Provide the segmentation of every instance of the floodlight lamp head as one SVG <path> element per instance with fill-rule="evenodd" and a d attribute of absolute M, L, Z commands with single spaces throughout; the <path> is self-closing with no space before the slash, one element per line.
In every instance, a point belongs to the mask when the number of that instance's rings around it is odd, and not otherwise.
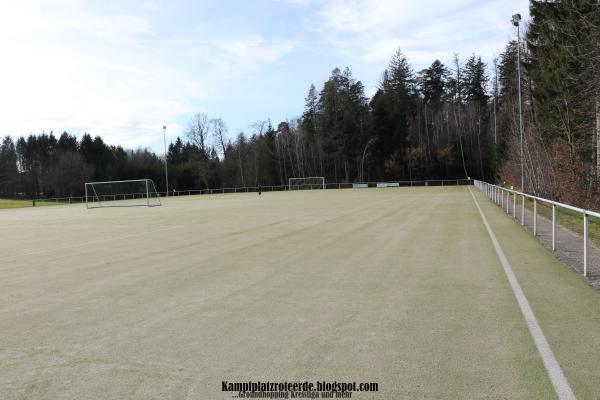
<path fill-rule="evenodd" d="M 163 130 L 166 130 L 166 125 L 163 125 Z"/>
<path fill-rule="evenodd" d="M 521 19 L 521 15 L 519 14 L 514 14 L 512 17 L 511 21 L 514 26 L 517 27 L 519 26 Z"/>

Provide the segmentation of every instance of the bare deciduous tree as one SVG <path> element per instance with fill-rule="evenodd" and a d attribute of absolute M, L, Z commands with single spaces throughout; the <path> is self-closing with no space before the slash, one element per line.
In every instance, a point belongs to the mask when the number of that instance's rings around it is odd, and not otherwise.
<path fill-rule="evenodd" d="M 222 152 L 222 156 L 225 157 L 226 149 L 226 145 L 225 143 L 228 130 L 226 123 L 220 118 L 210 119 L 210 128 L 215 145 L 219 147 Z"/>
<path fill-rule="evenodd" d="M 206 153 L 206 148 L 210 125 L 208 117 L 205 113 L 196 113 L 193 117 L 190 123 L 187 133 L 188 140 L 195 145 L 204 153 Z"/>

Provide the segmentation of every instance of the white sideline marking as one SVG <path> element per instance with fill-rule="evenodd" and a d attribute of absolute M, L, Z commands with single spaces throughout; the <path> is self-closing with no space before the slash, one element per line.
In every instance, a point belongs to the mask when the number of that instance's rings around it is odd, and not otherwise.
<path fill-rule="evenodd" d="M 470 188 L 468 189 L 478 210 L 489 235 L 492 241 L 497 254 L 523 315 L 525 319 L 531 335 L 533 338 L 538 351 L 542 359 L 555 391 L 560 400 L 575 400 L 576 398 L 567 380 L 544 335 L 531 308 L 497 239 L 486 219 L 477 201 Z"/>

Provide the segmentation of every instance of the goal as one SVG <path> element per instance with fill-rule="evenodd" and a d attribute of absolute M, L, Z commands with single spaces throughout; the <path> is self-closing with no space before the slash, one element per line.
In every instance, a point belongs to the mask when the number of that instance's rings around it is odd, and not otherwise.
<path fill-rule="evenodd" d="M 104 182 L 93 182 L 85 183 L 86 208 L 116 207 L 139 206 L 147 206 L 149 207 L 161 205 L 160 198 L 155 185 L 151 179 L 141 179 L 137 180 L 112 181 Z"/>
<path fill-rule="evenodd" d="M 297 190 L 318 189 L 326 189 L 324 177 L 304 177 L 302 178 L 289 178 L 289 190 Z"/>

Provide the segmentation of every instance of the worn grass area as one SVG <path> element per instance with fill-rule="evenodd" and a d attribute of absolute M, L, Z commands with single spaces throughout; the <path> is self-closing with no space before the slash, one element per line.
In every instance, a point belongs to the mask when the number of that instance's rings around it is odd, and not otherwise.
<path fill-rule="evenodd" d="M 31 200 L 25 200 L 3 199 L 0 198 L 0 209 L 21 208 L 33 207 Z M 44 206 L 57 205 L 62 203 L 52 202 L 40 201 L 36 201 L 36 206 Z"/>
<path fill-rule="evenodd" d="M 79 205 L 49 209 L 9 210 L 0 214 L 0 275 L 0 391 L 2 399 L 194 398 L 231 399 L 233 394 L 221 392 L 221 381 L 350 381 L 379 383 L 379 394 L 354 393 L 353 398 L 403 399 L 434 398 L 553 399 L 553 390 L 467 187 L 428 188 L 309 191 L 222 195 L 165 199 L 162 207 L 117 208 L 87 210 Z M 600 352 L 595 334 L 600 331 L 600 297 L 494 206 L 484 206 L 526 292 L 577 394 L 591 394 L 599 381 L 590 375 L 600 370 Z M 585 312 L 570 314 L 581 304 Z M 573 333 L 579 328 L 586 331 L 582 336 Z"/>

